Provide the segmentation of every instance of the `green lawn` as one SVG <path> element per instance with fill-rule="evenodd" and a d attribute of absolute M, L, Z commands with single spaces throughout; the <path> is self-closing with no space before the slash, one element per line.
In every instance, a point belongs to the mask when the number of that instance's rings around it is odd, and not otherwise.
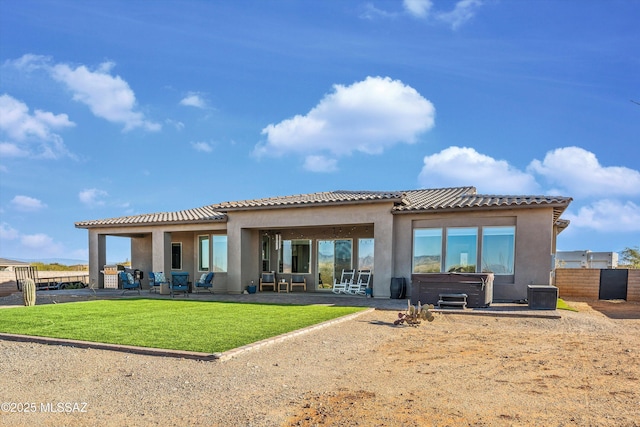
<path fill-rule="evenodd" d="M 358 307 L 307 306 L 210 302 L 145 299 L 128 299 L 124 300 L 106 300 L 25 307 L 0 310 L 0 332 L 80 340 L 96 342 L 213 353 L 221 352 L 284 333 L 363 310 Z"/>

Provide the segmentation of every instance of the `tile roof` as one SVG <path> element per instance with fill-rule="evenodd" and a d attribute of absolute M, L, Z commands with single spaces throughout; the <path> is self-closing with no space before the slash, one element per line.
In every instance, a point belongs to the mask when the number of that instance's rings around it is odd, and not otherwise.
<path fill-rule="evenodd" d="M 413 190 L 404 192 L 404 203 L 393 208 L 395 212 L 407 212 L 469 208 L 495 207 L 536 206 L 567 206 L 573 200 L 569 197 L 553 196 L 542 196 L 536 195 L 532 196 L 514 195 L 491 195 L 477 194 L 475 187 L 460 187 L 456 188 Z"/>
<path fill-rule="evenodd" d="M 227 216 L 223 213 L 214 210 L 209 206 L 173 212 L 167 212 L 147 214 L 95 220 L 82 221 L 74 223 L 77 228 L 86 228 L 100 226 L 140 225 L 169 223 L 173 224 L 182 223 L 192 223 L 218 221 L 227 221 Z"/>
<path fill-rule="evenodd" d="M 412 213 L 433 211 L 490 208 L 494 209 L 526 206 L 533 207 L 549 206 L 554 208 L 554 221 L 558 220 L 560 215 L 566 208 L 572 199 L 568 197 L 544 196 L 527 196 L 487 195 L 477 194 L 475 187 L 456 187 L 454 188 L 428 189 L 401 191 L 351 191 L 343 190 L 249 200 L 226 202 L 183 211 L 149 214 L 80 222 L 74 224 L 79 228 L 88 228 L 98 226 L 111 226 L 174 223 L 195 223 L 227 220 L 226 212 L 231 211 L 297 207 L 315 205 L 338 205 L 377 202 L 393 202 L 392 213 Z"/>
<path fill-rule="evenodd" d="M 212 205 L 212 208 L 225 212 L 231 210 L 241 210 L 261 208 L 269 208 L 320 204 L 327 205 L 351 203 L 383 201 L 399 201 L 402 197 L 403 192 L 363 191 L 359 191 L 337 190 L 339 191 L 324 192 L 275 197 L 251 200 L 225 202 Z"/>

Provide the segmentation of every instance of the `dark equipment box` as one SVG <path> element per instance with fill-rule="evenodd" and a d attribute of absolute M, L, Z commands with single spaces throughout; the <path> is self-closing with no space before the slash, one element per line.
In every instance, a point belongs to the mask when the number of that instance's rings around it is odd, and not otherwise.
<path fill-rule="evenodd" d="M 551 285 L 528 285 L 528 289 L 527 293 L 528 297 L 528 308 L 535 310 L 555 310 L 557 306 L 558 292 L 558 288 Z"/>

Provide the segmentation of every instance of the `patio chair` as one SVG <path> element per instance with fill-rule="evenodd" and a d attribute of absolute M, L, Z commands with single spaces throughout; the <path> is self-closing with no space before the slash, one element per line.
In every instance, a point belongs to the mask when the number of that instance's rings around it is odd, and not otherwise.
<path fill-rule="evenodd" d="M 264 285 L 265 286 L 271 286 L 274 292 L 276 291 L 276 281 L 275 272 L 271 271 L 272 272 L 263 272 L 261 275 L 259 282 L 259 289 L 262 293 Z"/>
<path fill-rule="evenodd" d="M 123 291 L 122 294 L 123 296 L 127 290 L 137 290 L 140 296 L 140 282 L 134 279 L 133 275 L 124 271 L 119 272 L 119 276 L 122 286 Z"/>
<path fill-rule="evenodd" d="M 189 287 L 189 281 L 188 283 L 189 275 L 187 272 L 172 272 L 171 275 L 172 276 L 171 281 L 169 284 L 169 288 L 171 297 L 173 298 L 175 293 L 179 292 L 183 292 L 185 295 L 185 297 L 188 297 Z"/>
<path fill-rule="evenodd" d="M 194 283 L 195 286 L 194 291 L 199 292 L 199 288 L 203 288 L 207 290 L 211 293 L 213 293 L 212 287 L 213 287 L 214 272 L 210 272 L 208 273 L 204 273 L 199 280 Z"/>
<path fill-rule="evenodd" d="M 302 287 L 305 292 L 306 290 L 306 279 L 304 275 L 298 274 L 293 274 L 291 277 L 290 288 L 291 286 L 291 291 L 293 291 L 294 286 Z"/>
<path fill-rule="evenodd" d="M 352 282 L 348 287 L 346 292 L 353 295 L 366 295 L 366 291 L 369 286 L 371 278 L 371 270 L 359 270 L 358 275 L 357 282 Z"/>
<path fill-rule="evenodd" d="M 163 272 L 150 272 L 149 275 L 149 282 L 150 292 L 159 292 L 156 288 L 160 288 L 163 283 L 168 283 L 168 282 Z"/>
<path fill-rule="evenodd" d="M 332 292 L 336 294 L 345 293 L 346 295 L 348 287 L 353 283 L 355 273 L 353 269 L 343 269 L 341 275 L 340 282 L 338 282 L 336 278 L 333 285 Z"/>

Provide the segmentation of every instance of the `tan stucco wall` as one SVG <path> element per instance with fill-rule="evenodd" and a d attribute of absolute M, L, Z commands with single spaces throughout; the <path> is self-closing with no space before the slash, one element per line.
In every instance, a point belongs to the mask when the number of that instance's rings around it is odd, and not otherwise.
<path fill-rule="evenodd" d="M 182 224 L 147 226 L 107 227 L 93 228 L 89 230 L 89 267 L 90 283 L 103 287 L 104 280 L 100 271 L 106 263 L 106 235 L 131 238 L 131 268 L 143 270 L 146 274 L 150 271 L 162 271 L 166 273 L 171 271 L 171 243 L 182 243 L 183 257 L 183 265 L 181 271 L 189 272 L 193 280 L 200 277 L 200 272 L 196 271 L 195 267 L 197 263 L 195 250 L 197 235 L 202 234 L 226 234 L 226 223 L 214 222 L 203 224 Z M 226 290 L 226 274 L 218 274 L 214 281 L 214 288 Z M 143 287 L 148 287 L 148 273 L 143 282 Z"/>
<path fill-rule="evenodd" d="M 395 215 L 395 229 L 394 277 L 405 277 L 409 284 L 412 272 L 413 228 L 480 226 L 516 225 L 516 230 L 514 278 L 513 283 L 505 283 L 498 277 L 494 283 L 494 300 L 521 300 L 527 298 L 527 284 L 550 284 L 550 279 L 553 242 L 552 221 L 552 209 L 533 209 L 503 210 L 489 212 L 485 211 L 423 214 L 407 214 Z"/>
<path fill-rule="evenodd" d="M 316 283 L 316 240 L 319 233 L 325 233 L 323 238 L 329 238 L 327 227 L 335 227 L 342 230 L 344 238 L 350 226 L 370 225 L 371 229 L 369 235 L 352 234 L 348 236 L 356 241 L 358 237 L 375 237 L 373 287 L 375 297 L 388 298 L 390 294 L 389 283 L 393 266 L 392 254 L 393 238 L 393 218 L 391 214 L 392 203 L 371 203 L 364 205 L 348 205 L 328 207 L 305 207 L 281 209 L 268 209 L 257 211 L 234 211 L 229 213 L 228 229 L 229 243 L 229 270 L 228 291 L 232 293 L 242 292 L 252 279 L 257 282 L 261 268 L 259 230 L 281 230 L 284 234 L 284 238 L 288 238 L 286 233 L 294 229 L 296 234 L 302 236 L 312 236 L 313 241 L 312 256 L 312 273 L 309 277 L 308 288 L 313 289 Z"/>
<path fill-rule="evenodd" d="M 413 228 L 418 227 L 434 227 L 516 225 L 515 260 L 515 273 L 513 283 L 501 283 L 499 277 L 494 284 L 494 300 L 517 300 L 527 298 L 527 284 L 550 284 L 551 256 L 554 240 L 551 208 L 460 211 L 445 213 L 399 214 L 391 215 L 392 202 L 354 205 L 275 208 L 255 211 L 230 211 L 227 222 L 217 222 L 204 224 L 139 226 L 133 227 L 110 227 L 91 229 L 89 233 L 91 277 L 101 281 L 99 271 L 104 263 L 104 254 L 98 255 L 104 243 L 104 235 L 124 235 L 132 238 L 132 267 L 147 271 L 170 271 L 171 242 L 182 242 L 183 263 L 181 271 L 188 271 L 195 281 L 202 272 L 197 271 L 197 236 L 203 234 L 226 234 L 228 238 L 228 273 L 217 273 L 214 282 L 214 292 L 241 293 L 252 280 L 257 283 L 262 268 L 261 257 L 261 231 L 268 230 L 282 232 L 285 239 L 287 232 L 313 239 L 312 256 L 312 272 L 309 276 L 308 289 L 313 290 L 316 284 L 317 238 L 344 238 L 348 235 L 356 242 L 359 237 L 375 237 L 373 287 L 374 297 L 389 298 L 391 277 L 403 277 L 410 283 L 412 267 Z M 333 229 L 341 231 L 342 235 L 330 235 Z M 352 226 L 355 231 L 352 235 L 347 233 Z"/>

